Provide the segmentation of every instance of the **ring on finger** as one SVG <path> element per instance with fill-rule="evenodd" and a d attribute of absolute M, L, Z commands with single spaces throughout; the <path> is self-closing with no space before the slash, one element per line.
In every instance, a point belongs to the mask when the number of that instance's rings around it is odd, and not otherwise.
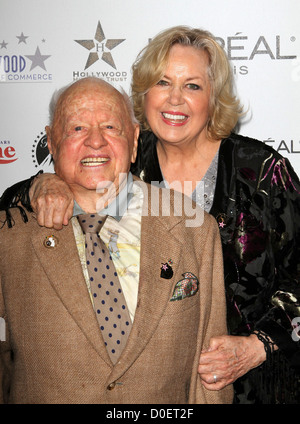
<path fill-rule="evenodd" d="M 215 374 L 213 375 L 214 383 L 217 383 L 217 375 Z"/>

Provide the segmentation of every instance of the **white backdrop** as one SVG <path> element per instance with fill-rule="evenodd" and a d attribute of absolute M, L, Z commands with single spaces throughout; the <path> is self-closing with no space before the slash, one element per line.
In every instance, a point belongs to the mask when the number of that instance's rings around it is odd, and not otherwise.
<path fill-rule="evenodd" d="M 271 145 L 290 160 L 299 176 L 300 173 L 300 0 L 187 0 L 54 0 L 0 0 L 0 194 L 10 185 L 35 173 L 39 170 L 53 171 L 46 145 L 44 128 L 48 121 L 48 104 L 54 90 L 82 76 L 95 75 L 122 86 L 128 91 L 130 86 L 131 66 L 138 53 L 156 33 L 168 27 L 181 24 L 207 29 L 217 36 L 230 57 L 236 80 L 237 92 L 248 113 L 240 129 L 240 133 L 260 139 Z"/>

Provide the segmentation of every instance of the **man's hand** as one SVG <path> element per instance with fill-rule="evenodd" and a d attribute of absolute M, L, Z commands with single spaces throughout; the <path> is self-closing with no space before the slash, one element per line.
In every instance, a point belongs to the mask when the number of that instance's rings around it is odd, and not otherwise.
<path fill-rule="evenodd" d="M 258 366 L 266 360 L 266 355 L 263 343 L 258 339 L 256 335 L 244 336 L 227 336 L 212 337 L 208 350 L 201 353 L 199 362 L 198 371 L 202 382 L 205 388 L 209 390 L 219 390 L 232 383 L 238 378 L 242 376 L 252 369 Z"/>
<path fill-rule="evenodd" d="M 32 208 L 36 213 L 39 225 L 60 230 L 65 225 L 67 225 L 73 213 L 73 206 L 74 202 L 73 195 L 66 183 L 54 174 L 44 173 L 37 176 L 33 181 L 29 193 Z"/>

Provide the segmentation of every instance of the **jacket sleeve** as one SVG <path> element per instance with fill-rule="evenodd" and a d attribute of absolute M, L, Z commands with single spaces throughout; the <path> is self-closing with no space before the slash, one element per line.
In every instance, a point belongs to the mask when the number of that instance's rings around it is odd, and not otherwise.
<path fill-rule="evenodd" d="M 19 210 L 24 222 L 27 222 L 27 215 L 25 210 L 32 212 L 29 195 L 29 190 L 32 182 L 36 176 L 44 171 L 40 171 L 35 175 L 26 180 L 21 181 L 17 183 L 6 189 L 0 198 L 0 210 L 5 210 L 6 214 L 6 218 L 9 228 L 14 224 L 10 213 L 9 208 L 13 208 L 17 207 Z"/>
<path fill-rule="evenodd" d="M 223 268 L 223 256 L 219 231 L 215 221 L 212 218 L 210 228 L 207 233 L 205 246 L 201 246 L 198 250 L 202 250 L 202 256 L 200 274 L 200 281 L 210 280 L 206 291 L 202 290 L 201 295 L 205 303 L 210 306 L 205 318 L 206 325 L 203 336 L 204 336 L 203 347 L 207 348 L 212 337 L 223 335 L 227 334 L 225 289 L 224 285 Z M 198 394 L 200 390 L 201 385 L 208 404 L 231 404 L 233 400 L 233 386 L 228 384 L 224 389 L 217 391 L 206 390 L 201 383 L 200 375 L 198 373 L 197 380 Z"/>
<path fill-rule="evenodd" d="M 12 366 L 12 353 L 10 348 L 8 332 L 8 327 L 6 321 L 3 298 L 1 288 L 1 276 L 0 278 L 0 404 L 8 403 L 10 387 L 10 378 Z"/>
<path fill-rule="evenodd" d="M 300 331 L 300 185 L 299 180 L 288 160 L 280 157 L 275 164 L 272 171 L 270 192 L 271 228 L 271 236 L 275 268 L 274 287 L 270 296 L 270 303 L 271 307 L 265 315 L 258 321 L 256 328 L 267 334 L 276 344 L 289 361 L 291 365 L 300 371 L 300 334 L 296 334 Z"/>

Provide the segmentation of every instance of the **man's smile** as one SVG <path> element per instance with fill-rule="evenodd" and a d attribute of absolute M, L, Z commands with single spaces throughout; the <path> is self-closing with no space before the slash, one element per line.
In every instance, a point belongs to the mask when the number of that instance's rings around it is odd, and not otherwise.
<path fill-rule="evenodd" d="M 93 167 L 101 165 L 109 161 L 110 159 L 107 157 L 87 157 L 81 160 L 81 164 L 84 166 Z"/>

